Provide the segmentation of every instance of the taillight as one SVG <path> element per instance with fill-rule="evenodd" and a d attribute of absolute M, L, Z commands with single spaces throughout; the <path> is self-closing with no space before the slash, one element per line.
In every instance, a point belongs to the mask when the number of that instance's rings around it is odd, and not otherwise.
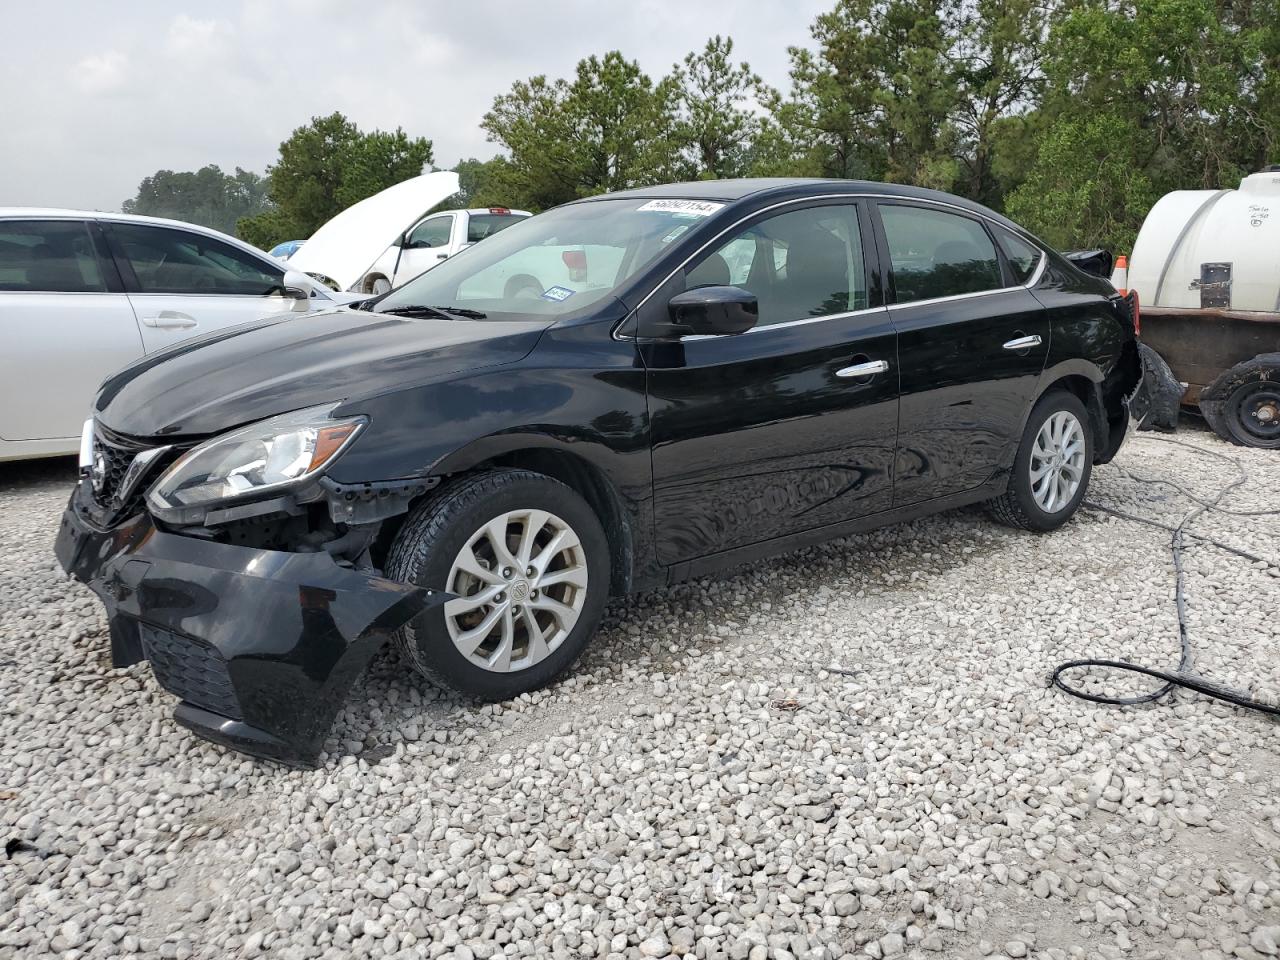
<path fill-rule="evenodd" d="M 490 207 L 488 209 L 489 213 L 504 215 L 510 213 L 510 209 L 503 207 Z"/>

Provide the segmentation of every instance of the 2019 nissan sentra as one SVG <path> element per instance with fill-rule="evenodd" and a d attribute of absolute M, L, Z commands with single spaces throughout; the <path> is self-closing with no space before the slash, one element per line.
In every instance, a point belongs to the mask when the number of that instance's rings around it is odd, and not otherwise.
<path fill-rule="evenodd" d="M 512 697 L 563 674 L 593 636 L 609 595 L 652 588 L 839 535 L 984 501 L 999 521 L 1044 532 L 1068 522 L 1085 495 L 1093 466 L 1116 455 L 1141 388 L 1134 305 L 995 212 L 951 196 L 914 188 L 850 181 L 740 180 L 655 187 L 583 200 L 520 222 L 386 295 L 297 321 L 268 318 L 151 355 L 104 382 L 83 435 L 83 477 L 66 510 L 56 547 L 62 566 L 97 591 L 108 609 L 114 663 L 149 660 L 160 684 L 180 698 L 176 718 L 205 737 L 294 764 L 313 762 L 353 680 L 391 637 L 414 669 L 461 692 L 490 700 Z"/>

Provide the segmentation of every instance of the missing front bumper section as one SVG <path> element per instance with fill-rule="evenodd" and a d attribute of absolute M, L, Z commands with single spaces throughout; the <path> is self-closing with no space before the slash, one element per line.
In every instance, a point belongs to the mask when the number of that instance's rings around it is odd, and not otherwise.
<path fill-rule="evenodd" d="M 66 572 L 92 588 L 107 608 L 114 665 L 123 667 L 149 658 L 163 687 L 182 698 L 175 718 L 203 737 L 252 754 L 295 765 L 314 765 L 326 736 L 354 681 L 395 630 L 422 612 L 442 605 L 448 596 L 339 566 L 327 553 L 294 553 L 237 546 L 162 532 L 143 513 L 108 531 L 94 527 L 84 516 L 79 488 L 65 511 L 54 551 Z"/>

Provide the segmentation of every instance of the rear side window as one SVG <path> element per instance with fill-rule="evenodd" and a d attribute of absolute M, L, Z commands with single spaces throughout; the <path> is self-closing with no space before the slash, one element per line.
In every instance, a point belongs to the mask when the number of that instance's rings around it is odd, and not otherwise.
<path fill-rule="evenodd" d="M 264 296 L 282 290 L 283 271 L 276 271 L 246 252 L 205 235 L 175 229 L 138 224 L 116 222 L 109 225 L 112 237 L 127 257 L 137 279 L 139 291 L 143 293 Z"/>
<path fill-rule="evenodd" d="M 23 292 L 104 292 L 106 288 L 101 269 L 87 225 L 81 221 L 0 221 L 0 291 Z"/>
<path fill-rule="evenodd" d="M 432 248 L 445 246 L 449 245 L 453 221 L 452 215 L 427 219 L 413 229 L 408 238 L 407 247 L 412 248 Z"/>
<path fill-rule="evenodd" d="M 994 229 L 1003 248 L 1017 283 L 1025 284 L 1031 279 L 1043 254 L 1040 250 L 1005 228 L 997 226 Z"/>
<path fill-rule="evenodd" d="M 475 243 L 502 230 L 524 218 L 520 216 L 511 214 L 476 214 L 469 217 L 466 243 Z"/>
<path fill-rule="evenodd" d="M 998 289 L 1003 286 L 997 254 L 992 240 L 981 224 L 964 216 L 918 207 L 883 204 L 879 207 L 888 244 L 898 303 L 909 302 Z"/>

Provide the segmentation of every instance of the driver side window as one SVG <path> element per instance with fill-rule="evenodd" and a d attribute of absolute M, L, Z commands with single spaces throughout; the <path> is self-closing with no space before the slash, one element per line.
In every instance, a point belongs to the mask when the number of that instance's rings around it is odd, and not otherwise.
<path fill-rule="evenodd" d="M 856 210 L 853 205 L 826 205 L 788 212 L 756 222 L 743 229 L 685 271 L 686 290 L 702 286 L 731 285 L 748 290 L 758 298 L 760 312 L 759 326 L 839 314 L 866 308 L 868 303 L 862 244 Z"/>
<path fill-rule="evenodd" d="M 246 252 L 205 235 L 172 228 L 125 222 L 110 222 L 109 227 L 111 235 L 127 257 L 135 275 L 139 293 L 172 294 L 265 296 L 282 291 L 283 271 L 274 269 Z"/>
<path fill-rule="evenodd" d="M 407 246 L 411 248 L 431 248 L 449 245 L 453 220 L 452 216 L 442 216 L 427 219 L 413 229 L 408 238 Z"/>

